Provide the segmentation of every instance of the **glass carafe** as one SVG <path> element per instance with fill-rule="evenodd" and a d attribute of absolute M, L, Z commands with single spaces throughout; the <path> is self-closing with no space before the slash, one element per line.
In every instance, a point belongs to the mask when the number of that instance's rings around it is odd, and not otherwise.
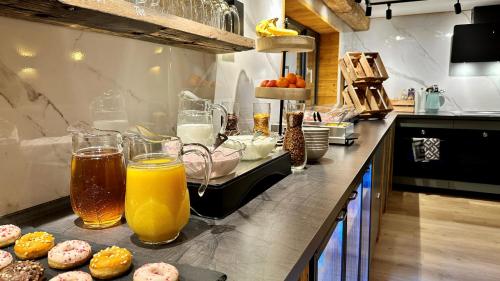
<path fill-rule="evenodd" d="M 209 147 L 214 144 L 217 136 L 214 129 L 213 118 L 214 111 L 219 111 L 222 116 L 222 125 L 218 134 L 224 134 L 227 123 L 227 111 L 223 106 L 216 104 L 212 104 L 209 100 L 197 98 L 196 96 L 189 96 L 181 95 L 177 123 L 177 136 L 181 139 L 183 143 L 199 143 Z"/>
<path fill-rule="evenodd" d="M 118 223 L 122 216 L 124 209 L 125 189 L 126 183 L 125 166 L 125 162 L 122 145 L 122 135 L 118 132 L 93 129 L 88 125 L 80 122 L 77 126 L 72 126 L 68 129 L 72 134 L 72 149 L 71 172 L 70 195 L 71 204 L 74 212 L 82 219 L 85 227 L 98 229 L 110 227 Z"/>
<path fill-rule="evenodd" d="M 205 146 L 198 144 L 183 145 L 180 139 L 176 137 L 153 135 L 146 136 L 139 134 L 135 135 L 130 133 L 127 136 L 129 159 L 127 167 L 127 176 L 125 206 L 125 213 L 128 225 L 144 244 L 164 244 L 174 241 L 178 236 L 180 232 L 188 223 L 190 214 L 190 201 L 186 178 L 185 167 L 182 161 L 182 155 L 194 153 L 201 156 L 205 161 L 205 177 L 203 183 L 200 187 L 199 193 L 201 197 L 208 183 L 211 172 L 212 162 L 209 151 Z"/>
<path fill-rule="evenodd" d="M 304 168 L 306 164 L 307 157 L 306 152 L 305 139 L 302 128 L 303 120 L 304 119 L 305 103 L 300 103 L 288 102 L 286 106 L 286 120 L 287 126 L 283 144 L 283 149 L 291 154 L 292 170 L 300 170 Z"/>

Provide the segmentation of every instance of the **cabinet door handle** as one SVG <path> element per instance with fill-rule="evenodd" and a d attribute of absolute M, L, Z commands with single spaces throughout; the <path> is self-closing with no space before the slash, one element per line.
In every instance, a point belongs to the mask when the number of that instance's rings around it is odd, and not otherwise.
<path fill-rule="evenodd" d="M 376 198 L 379 199 L 381 198 L 381 193 L 377 193 Z"/>
<path fill-rule="evenodd" d="M 342 210 L 338 216 L 337 219 L 338 222 L 343 221 L 345 220 L 347 216 L 347 212 L 346 210 Z"/>
<path fill-rule="evenodd" d="M 349 197 L 350 202 L 351 201 L 356 199 L 358 195 L 358 192 L 357 191 L 353 191 Z"/>

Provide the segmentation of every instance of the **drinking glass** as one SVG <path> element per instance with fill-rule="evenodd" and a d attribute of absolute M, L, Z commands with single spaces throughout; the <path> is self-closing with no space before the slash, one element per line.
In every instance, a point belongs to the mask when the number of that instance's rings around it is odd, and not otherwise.
<path fill-rule="evenodd" d="M 232 19 L 231 32 L 236 34 L 240 34 L 240 20 L 238 10 L 236 6 L 235 5 L 231 5 L 230 7 L 230 11 L 232 16 Z"/>
<path fill-rule="evenodd" d="M 271 108 L 271 104 L 269 103 L 253 103 L 253 109 L 254 127 L 253 131 L 255 133 L 259 132 L 266 136 L 270 136 L 269 124 Z"/>
<path fill-rule="evenodd" d="M 125 162 L 122 144 L 122 135 L 118 132 L 93 129 L 87 124 L 81 123 L 75 126 L 71 126 L 67 129 L 72 133 L 72 150 L 71 169 L 70 198 L 73 211 L 80 217 L 87 228 L 100 229 L 109 227 L 118 223 L 121 219 L 124 210 L 125 188 Z"/>
<path fill-rule="evenodd" d="M 238 135 L 240 134 L 238 125 L 239 113 L 239 103 L 233 102 L 222 102 L 222 106 L 226 107 L 227 113 L 227 124 L 225 130 L 225 135 L 230 136 Z"/>

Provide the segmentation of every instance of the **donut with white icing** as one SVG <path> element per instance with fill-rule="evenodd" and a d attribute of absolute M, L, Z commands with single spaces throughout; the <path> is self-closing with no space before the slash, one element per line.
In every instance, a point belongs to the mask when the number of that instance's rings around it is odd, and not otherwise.
<path fill-rule="evenodd" d="M 91 281 L 93 280 L 90 274 L 80 271 L 69 271 L 71 272 L 66 272 L 58 275 L 49 280 L 50 281 Z"/>
<path fill-rule="evenodd" d="M 133 281 L 178 281 L 179 275 L 177 268 L 172 265 L 165 263 L 150 263 L 142 266 L 134 272 Z"/>
<path fill-rule="evenodd" d="M 13 262 L 13 258 L 11 254 L 8 252 L 0 250 L 0 270 L 8 266 L 9 265 Z"/>
<path fill-rule="evenodd" d="M 0 248 L 2 248 L 10 245 L 14 243 L 21 235 L 21 229 L 14 225 L 10 224 L 8 225 L 0 225 Z"/>
<path fill-rule="evenodd" d="M 49 267 L 57 269 L 68 269 L 77 267 L 87 262 L 91 257 L 92 252 L 91 247 L 87 242 L 79 240 L 69 240 L 58 244 L 49 251 L 48 256 L 48 261 Z"/>

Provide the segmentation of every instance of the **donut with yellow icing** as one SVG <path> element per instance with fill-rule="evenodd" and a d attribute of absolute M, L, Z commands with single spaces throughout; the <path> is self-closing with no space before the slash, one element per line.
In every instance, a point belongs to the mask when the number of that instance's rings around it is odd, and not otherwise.
<path fill-rule="evenodd" d="M 116 246 L 112 246 L 100 251 L 94 255 L 90 262 L 89 268 L 92 276 L 99 279 L 110 279 L 119 276 L 123 274 L 131 267 L 132 263 L 132 254 L 128 250 L 124 248 L 120 248 Z"/>
<path fill-rule="evenodd" d="M 21 235 L 21 229 L 14 225 L 11 224 L 7 225 L 0 225 L 0 248 L 6 247 L 14 243 Z"/>
<path fill-rule="evenodd" d="M 64 242 L 59 243 L 48 252 L 48 261 L 49 267 L 57 269 L 68 269 L 76 267 L 82 265 L 88 261 L 91 257 L 92 252 L 90 244 L 84 241 L 78 240 L 69 240 Z"/>
<path fill-rule="evenodd" d="M 15 242 L 14 251 L 16 255 L 19 259 L 25 260 L 30 259 L 35 259 L 46 256 L 50 249 L 54 247 L 55 240 L 53 235 L 46 232 L 33 232 L 24 235 Z"/>

